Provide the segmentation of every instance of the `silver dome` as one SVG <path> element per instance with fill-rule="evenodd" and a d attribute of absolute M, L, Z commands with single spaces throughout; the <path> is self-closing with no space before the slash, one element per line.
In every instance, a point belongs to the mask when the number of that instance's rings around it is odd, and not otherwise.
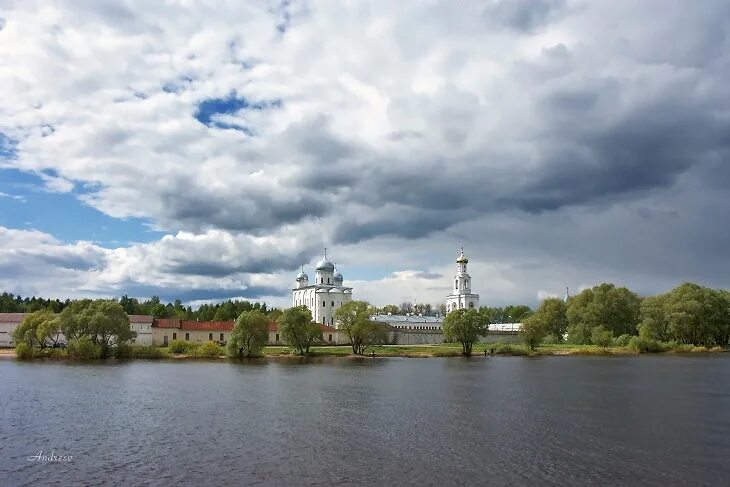
<path fill-rule="evenodd" d="M 317 263 L 316 268 L 317 271 L 322 271 L 333 272 L 334 270 L 334 265 L 329 261 L 325 258 L 324 258 Z"/>
<path fill-rule="evenodd" d="M 308 276 L 302 271 L 297 275 L 296 280 L 299 281 L 304 280 L 308 280 Z"/>

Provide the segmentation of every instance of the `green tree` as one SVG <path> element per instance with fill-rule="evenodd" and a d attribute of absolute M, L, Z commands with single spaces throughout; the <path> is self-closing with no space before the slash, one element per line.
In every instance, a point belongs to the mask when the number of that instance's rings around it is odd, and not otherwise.
<path fill-rule="evenodd" d="M 709 346 L 714 345 L 727 346 L 730 338 L 730 311 L 728 307 L 727 295 L 725 291 L 716 290 L 691 283 L 684 283 L 663 296 L 665 317 L 667 321 L 668 333 L 671 339 L 690 344 Z"/>
<path fill-rule="evenodd" d="M 556 298 L 547 298 L 542 302 L 533 316 L 538 316 L 545 329 L 546 334 L 551 336 L 557 342 L 562 342 L 567 329 L 568 324 L 566 314 L 567 306 L 563 300 Z"/>
<path fill-rule="evenodd" d="M 43 309 L 32 313 L 26 316 L 13 332 L 12 337 L 15 344 L 25 343 L 32 349 L 43 349 L 50 345 L 56 345 L 58 342 L 60 331 L 58 320 L 51 310 Z"/>
<path fill-rule="evenodd" d="M 268 335 L 269 319 L 261 310 L 251 310 L 253 311 L 243 312 L 236 320 L 231 337 L 227 344 L 227 348 L 229 356 L 237 358 L 260 356 L 262 350 L 268 341 Z"/>
<path fill-rule="evenodd" d="M 530 307 L 526 305 L 510 305 L 504 308 L 504 314 L 506 318 L 505 322 L 510 322 L 517 323 L 521 322 L 526 319 L 534 313 Z"/>
<path fill-rule="evenodd" d="M 67 340 L 74 340 L 87 339 L 93 344 L 98 346 L 100 351 L 100 358 L 107 358 L 111 350 L 116 347 L 132 340 L 136 337 L 136 332 L 131 330 L 129 319 L 121 304 L 115 300 L 80 300 L 65 308 L 58 318 L 60 327 Z"/>
<path fill-rule="evenodd" d="M 670 341 L 670 335 L 665 308 L 665 301 L 664 296 L 654 296 L 643 298 L 640 308 L 640 323 L 638 327 L 640 337 L 646 339 L 651 339 L 663 341 Z"/>
<path fill-rule="evenodd" d="M 547 316 L 539 312 L 524 320 L 519 333 L 523 341 L 530 350 L 534 350 L 537 348 L 548 333 Z"/>
<path fill-rule="evenodd" d="M 592 329 L 598 326 L 603 326 L 606 330 L 610 330 L 614 335 L 636 334 L 639 317 L 640 301 L 637 295 L 624 287 L 618 288 L 611 284 L 604 283 L 586 290 L 569 300 L 566 313 L 569 327 L 569 338 L 575 343 L 589 343 Z"/>
<path fill-rule="evenodd" d="M 445 318 L 443 325 L 445 341 L 453 342 L 451 341 L 459 342 L 462 346 L 462 354 L 467 355 L 471 355 L 473 343 L 478 341 L 479 337 L 487 334 L 489 323 L 483 314 L 474 309 L 458 309 L 450 312 Z"/>
<path fill-rule="evenodd" d="M 388 315 L 386 314 L 398 315 L 400 311 L 400 308 L 396 305 L 387 305 L 380 309 L 380 313 L 384 314 Z"/>
<path fill-rule="evenodd" d="M 606 330 L 602 325 L 592 328 L 591 337 L 591 342 L 595 345 L 602 347 L 609 347 L 613 342 L 613 334 L 610 330 Z"/>
<path fill-rule="evenodd" d="M 361 301 L 349 301 L 337 309 L 335 313 L 335 317 L 339 324 L 339 329 L 347 335 L 351 345 L 353 353 L 357 355 L 363 355 L 368 348 L 375 345 L 385 343 L 388 338 L 388 333 L 385 325 L 371 321 L 370 318 L 374 313 L 373 309 L 367 302 Z"/>
<path fill-rule="evenodd" d="M 284 342 L 288 345 L 296 350 L 301 355 L 306 355 L 313 344 L 322 341 L 322 332 L 319 324 L 312 322 L 312 316 L 310 310 L 305 306 L 300 306 L 287 309 L 281 314 L 278 321 Z"/>

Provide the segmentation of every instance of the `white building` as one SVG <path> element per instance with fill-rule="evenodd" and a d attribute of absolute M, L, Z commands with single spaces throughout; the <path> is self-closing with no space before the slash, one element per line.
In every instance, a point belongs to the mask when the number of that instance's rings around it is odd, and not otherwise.
<path fill-rule="evenodd" d="M 468 260 L 464 255 L 462 246 L 460 256 L 457 260 L 457 272 L 454 281 L 453 293 L 446 297 L 446 306 L 447 312 L 457 309 L 468 308 L 479 308 L 479 295 L 471 293 L 471 277 L 467 271 Z"/>
<path fill-rule="evenodd" d="M 335 326 L 335 310 L 352 299 L 352 288 L 343 286 L 343 277 L 327 259 L 325 248 L 324 258 L 317 263 L 314 283 L 310 285 L 308 276 L 302 270 L 297 276 L 296 280 L 297 284 L 293 290 L 293 306 L 305 306 L 311 311 L 314 322 L 331 326 Z"/>

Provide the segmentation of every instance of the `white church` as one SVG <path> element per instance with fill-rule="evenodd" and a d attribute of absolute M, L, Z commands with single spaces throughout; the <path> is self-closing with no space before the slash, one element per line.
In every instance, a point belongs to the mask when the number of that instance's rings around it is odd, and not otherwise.
<path fill-rule="evenodd" d="M 352 299 L 352 288 L 343 285 L 343 276 L 327 258 L 325 250 L 323 259 L 318 262 L 316 266 L 314 283 L 310 284 L 309 279 L 302 269 L 296 278 L 297 285 L 293 290 L 293 306 L 307 306 L 311 312 L 314 322 L 331 326 L 335 326 L 335 310 Z"/>
<path fill-rule="evenodd" d="M 324 257 L 316 265 L 314 282 L 310 283 L 308 275 L 302 269 L 296 278 L 296 286 L 293 290 L 293 306 L 305 306 L 311 311 L 314 322 L 325 325 L 335 326 L 335 310 L 352 299 L 352 288 L 343 285 L 343 276 L 327 258 L 325 248 Z M 456 260 L 457 270 L 453 283 L 453 292 L 446 297 L 446 308 L 448 312 L 458 309 L 479 309 L 479 295 L 471 292 L 471 277 L 467 271 L 468 260 L 465 255 L 462 247 L 460 257 Z M 434 317 L 400 317 L 409 320 L 409 326 L 413 326 L 410 322 L 417 318 L 422 319 L 429 322 L 423 324 L 424 329 L 435 328 L 441 329 L 442 320 Z M 380 316 L 385 322 L 398 321 L 399 317 L 391 316 L 386 318 Z M 390 323 L 399 328 L 398 324 Z"/>

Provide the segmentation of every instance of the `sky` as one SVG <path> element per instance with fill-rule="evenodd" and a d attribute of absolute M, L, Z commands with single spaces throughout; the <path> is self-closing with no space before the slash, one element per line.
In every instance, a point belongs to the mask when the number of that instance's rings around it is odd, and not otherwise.
<path fill-rule="evenodd" d="M 414 301 L 438 304 L 449 293 L 461 245 L 469 258 L 473 287 L 483 305 L 536 304 L 543 298 L 609 281 L 643 294 L 662 293 L 687 280 L 714 287 L 730 288 L 730 3 L 723 0 L 611 0 L 494 0 L 482 2 L 302 1 L 16 1 L 0 0 L 0 291 L 49 297 L 153 296 L 192 304 L 238 297 L 286 307 L 300 265 L 312 276 L 325 246 L 357 298 L 379 305 Z"/>

